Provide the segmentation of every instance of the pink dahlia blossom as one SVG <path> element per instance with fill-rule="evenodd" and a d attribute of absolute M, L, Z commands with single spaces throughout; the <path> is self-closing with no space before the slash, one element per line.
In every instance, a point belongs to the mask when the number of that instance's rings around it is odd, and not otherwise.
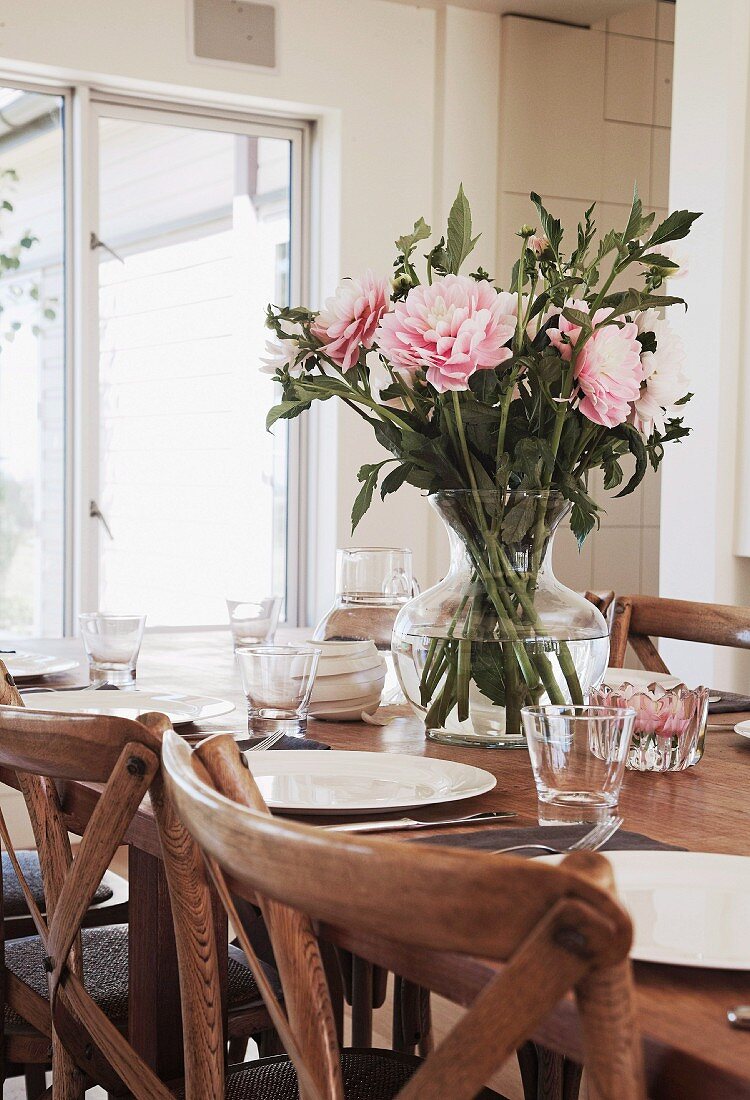
<path fill-rule="evenodd" d="M 631 411 L 631 405 L 639 396 L 644 373 L 640 358 L 641 346 L 637 339 L 638 329 L 634 323 L 628 322 L 621 325 L 613 324 L 596 328 L 576 357 L 574 374 L 580 397 L 578 406 L 583 415 L 595 423 L 611 428 L 625 422 Z M 595 325 L 602 311 L 597 311 L 594 319 Z"/>
<path fill-rule="evenodd" d="M 394 311 L 383 317 L 376 338 L 380 350 L 393 365 L 411 371 L 424 370 L 428 380 L 438 392 L 467 389 L 470 377 L 478 370 L 493 368 L 512 356 L 512 350 L 505 346 L 515 333 L 516 324 L 514 297 L 506 292 L 500 293 L 487 281 L 478 282 L 464 275 L 447 275 L 435 278 L 432 284 L 415 286 L 403 301 L 397 302 Z"/>
<path fill-rule="evenodd" d="M 310 330 L 325 345 L 324 352 L 346 372 L 358 361 L 360 346 L 370 350 L 373 344 L 377 327 L 389 307 L 389 284 L 387 279 L 377 279 L 369 269 L 361 278 L 343 280 L 332 297 L 326 300 L 325 305 Z"/>
<path fill-rule="evenodd" d="M 665 418 L 677 401 L 687 393 L 689 383 L 684 373 L 685 349 L 682 341 L 666 320 L 659 318 L 656 310 L 650 309 L 636 315 L 635 320 L 639 333 L 653 332 L 656 340 L 656 350 L 643 353 L 641 357 L 644 375 L 639 395 L 633 406 L 631 421 L 646 438 L 656 429 L 663 433 L 665 425 Z"/>

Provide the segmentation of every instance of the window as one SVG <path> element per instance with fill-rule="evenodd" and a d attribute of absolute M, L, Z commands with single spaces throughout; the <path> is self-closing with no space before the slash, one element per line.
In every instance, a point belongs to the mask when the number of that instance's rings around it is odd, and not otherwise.
<path fill-rule="evenodd" d="M 87 132 L 75 146 L 89 151 L 74 167 L 80 182 L 72 237 L 80 243 L 73 285 L 80 292 L 75 365 L 68 356 L 68 407 L 77 414 L 66 417 L 64 296 L 65 224 L 63 97 L 22 91 L 15 95 L 46 105 L 42 126 L 25 106 L 32 125 L 11 143 L 0 130 L 0 170 L 18 165 L 18 180 L 2 228 L 6 245 L 28 232 L 34 243 L 22 248 L 22 264 L 0 277 L 0 336 L 9 335 L 0 352 L 0 631 L 14 635 L 75 632 L 75 612 L 92 608 L 147 611 L 149 627 L 201 627 L 225 621 L 224 597 L 284 593 L 291 621 L 297 608 L 296 473 L 288 461 L 296 424 L 269 436 L 263 423 L 271 397 L 267 378 L 257 371 L 265 346 L 264 307 L 301 294 L 305 126 L 226 113 L 101 98 L 75 114 Z M 76 458 L 68 464 L 71 491 L 66 495 L 66 453 Z"/>
<path fill-rule="evenodd" d="M 6 634 L 60 634 L 63 626 L 65 589 L 64 568 L 66 517 L 64 426 L 65 422 L 65 210 L 63 148 L 63 97 L 31 90 L 0 85 L 0 632 Z"/>

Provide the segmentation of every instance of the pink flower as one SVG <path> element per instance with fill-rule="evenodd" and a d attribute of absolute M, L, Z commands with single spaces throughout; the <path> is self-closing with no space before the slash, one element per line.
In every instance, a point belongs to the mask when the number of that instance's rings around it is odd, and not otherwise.
<path fill-rule="evenodd" d="M 358 361 L 360 348 L 371 349 L 377 327 L 389 307 L 389 284 L 387 279 L 377 279 L 369 269 L 360 279 L 344 279 L 333 297 L 326 300 L 325 305 L 311 327 L 311 331 L 325 346 L 325 353 L 346 372 Z"/>
<path fill-rule="evenodd" d="M 568 320 L 560 313 L 557 326 L 550 326 L 546 331 L 551 344 L 558 350 L 562 358 L 567 362 L 571 360 L 574 347 L 581 331 L 581 327 Z M 583 300 L 573 300 L 565 301 L 565 307 L 572 308 L 584 313 L 589 314 L 589 305 Z"/>
<path fill-rule="evenodd" d="M 545 235 L 535 234 L 528 240 L 528 246 L 537 257 L 540 257 L 550 246 L 549 240 Z"/>
<path fill-rule="evenodd" d="M 641 358 L 644 374 L 639 396 L 633 406 L 631 421 L 647 438 L 656 429 L 663 433 L 666 415 L 675 404 L 688 390 L 688 381 L 684 373 L 685 349 L 681 339 L 672 329 L 667 321 L 659 318 L 655 309 L 649 309 L 635 316 L 635 322 L 640 333 L 653 332 L 656 339 L 656 350 L 643 353 Z"/>
<path fill-rule="evenodd" d="M 512 294 L 500 293 L 487 281 L 478 282 L 467 276 L 447 275 L 435 278 L 432 285 L 418 285 L 382 319 L 376 338 L 380 350 L 393 365 L 411 371 L 424 370 L 428 380 L 438 392 L 467 389 L 469 379 L 477 370 L 492 369 L 512 356 L 512 350 L 505 346 L 512 337 L 516 327 L 515 304 Z"/>
<path fill-rule="evenodd" d="M 613 324 L 596 328 L 576 357 L 574 375 L 581 396 L 578 406 L 582 414 L 595 423 L 611 428 L 625 422 L 631 412 L 630 404 L 638 398 L 643 377 L 643 368 L 640 357 L 641 346 L 637 339 L 638 331 L 634 323 L 627 322 L 621 325 Z M 599 315 L 599 310 L 594 318 L 595 323 Z"/>

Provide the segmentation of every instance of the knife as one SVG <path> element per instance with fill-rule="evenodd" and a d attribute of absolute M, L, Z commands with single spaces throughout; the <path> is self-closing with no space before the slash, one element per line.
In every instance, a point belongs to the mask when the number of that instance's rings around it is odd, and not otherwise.
<path fill-rule="evenodd" d="M 333 825 L 327 825 L 320 827 L 327 830 L 346 832 L 378 832 L 438 828 L 456 825 L 470 825 L 515 817 L 516 813 L 505 811 L 489 811 L 457 818 L 427 821 L 407 817 L 389 820 L 351 822 Z"/>

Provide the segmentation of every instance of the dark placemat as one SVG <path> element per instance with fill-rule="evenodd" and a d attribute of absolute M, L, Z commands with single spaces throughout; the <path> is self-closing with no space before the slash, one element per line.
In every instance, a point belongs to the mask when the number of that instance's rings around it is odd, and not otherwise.
<path fill-rule="evenodd" d="M 500 848 L 523 844 L 538 843 L 561 849 L 568 847 L 589 831 L 589 825 L 551 826 L 507 827 L 469 832 L 452 832 L 438 836 L 415 838 L 414 842 L 458 848 L 468 848 L 479 851 L 484 850 L 493 851 Z M 641 850 L 645 851 L 666 850 L 686 850 L 680 847 L 663 843 L 642 834 L 620 830 L 599 850 Z"/>
<path fill-rule="evenodd" d="M 330 750 L 331 746 L 313 739 L 284 735 L 281 739 L 271 746 L 269 751 L 273 751 L 277 749 L 288 750 Z M 263 739 L 259 737 L 247 738 L 237 742 L 240 749 L 245 750 L 251 749 L 256 744 Z"/>
<path fill-rule="evenodd" d="M 710 714 L 716 714 L 746 711 L 750 711 L 750 696 L 712 689 L 708 694 L 722 696 L 717 702 L 711 702 L 708 709 Z"/>

